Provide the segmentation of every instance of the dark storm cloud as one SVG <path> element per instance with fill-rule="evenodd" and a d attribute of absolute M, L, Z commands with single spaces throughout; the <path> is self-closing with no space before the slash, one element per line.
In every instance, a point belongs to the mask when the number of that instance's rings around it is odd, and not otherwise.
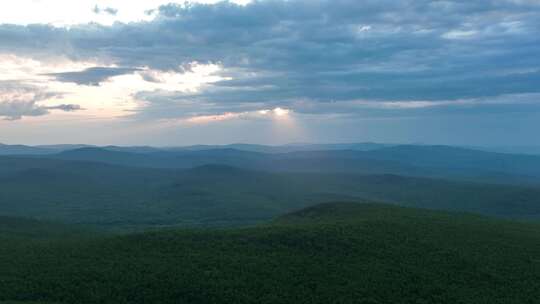
<path fill-rule="evenodd" d="M 130 74 L 138 70 L 139 69 L 133 68 L 102 67 L 92 67 L 94 68 L 89 68 L 82 71 L 57 73 L 47 74 L 47 75 L 55 77 L 57 81 L 66 82 L 70 82 L 75 83 L 80 85 L 99 86 L 103 82 L 107 80 L 112 77 L 121 75 Z"/>
<path fill-rule="evenodd" d="M 142 92 L 138 95 L 148 105 L 143 110 L 156 116 L 165 115 L 161 108 L 167 99 L 166 109 L 177 106 L 181 108 L 189 101 L 202 112 L 206 104 L 218 104 L 212 109 L 264 108 L 280 105 L 295 106 L 299 101 L 308 102 L 313 113 L 340 111 L 340 104 L 354 104 L 350 101 L 367 99 L 377 102 L 400 101 L 442 101 L 485 98 L 516 94 L 540 92 L 540 7 L 538 2 L 522 0 L 438 1 L 407 0 L 401 1 L 313 0 L 270 0 L 254 2 L 245 6 L 224 2 L 212 5 L 203 4 L 167 5 L 160 7 L 154 21 L 106 26 L 93 24 L 62 28 L 45 25 L 16 26 L 0 25 L 0 50 L 22 53 L 34 57 L 65 55 L 73 59 L 97 58 L 130 68 L 145 67 L 164 70 L 179 70 L 189 62 L 220 62 L 225 69 L 224 74 L 233 78 L 207 86 L 200 93 Z M 130 72 L 129 70 L 98 70 L 57 74 L 59 80 L 94 85 L 112 76 Z M 300 106 L 297 111 L 308 111 Z"/>

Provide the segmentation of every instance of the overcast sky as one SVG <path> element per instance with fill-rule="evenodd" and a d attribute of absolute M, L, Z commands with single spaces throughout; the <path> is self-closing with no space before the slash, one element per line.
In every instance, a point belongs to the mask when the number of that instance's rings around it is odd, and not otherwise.
<path fill-rule="evenodd" d="M 294 142 L 359 142 L 363 141 L 482 145 L 540 145 L 540 0 L 429 1 L 417 0 L 341 0 L 195 1 L 191 2 L 163 0 L 127 1 L 18 0 L 0 2 L 0 142 L 32 144 L 61 143 L 178 145 L 241 142 L 275 144 Z"/>

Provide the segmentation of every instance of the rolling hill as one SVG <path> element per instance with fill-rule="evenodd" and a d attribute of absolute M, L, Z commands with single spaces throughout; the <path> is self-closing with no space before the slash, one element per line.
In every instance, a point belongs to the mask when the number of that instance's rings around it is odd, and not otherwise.
<path fill-rule="evenodd" d="M 137 229 L 146 227 L 188 225 L 242 225 L 258 223 L 289 211 L 332 200 L 353 201 L 366 199 L 406 206 L 445 210 L 466 211 L 507 218 L 534 219 L 540 218 L 540 188 L 505 185 L 497 185 L 383 174 L 267 172 L 249 170 L 222 165 L 206 165 L 189 169 L 178 170 L 120 166 L 101 163 L 30 158 L 0 158 L 0 169 L 0 215 L 32 218 L 126 229 Z"/>
<path fill-rule="evenodd" d="M 368 157 L 375 159 L 397 161 L 411 165 L 430 168 L 444 168 L 456 170 L 462 170 L 464 174 L 471 174 L 483 172 L 506 173 L 525 176 L 540 177 L 540 157 L 532 155 L 509 154 L 490 152 L 447 146 L 428 146 L 404 145 L 384 148 L 373 151 L 369 151 L 364 153 Z"/>

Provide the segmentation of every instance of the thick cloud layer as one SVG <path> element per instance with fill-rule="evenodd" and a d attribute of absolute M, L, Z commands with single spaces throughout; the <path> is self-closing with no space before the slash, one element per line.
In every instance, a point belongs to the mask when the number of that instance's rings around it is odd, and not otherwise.
<path fill-rule="evenodd" d="M 142 88 L 132 96 L 142 104 L 135 112 L 137 116 L 151 119 L 250 111 L 286 107 L 298 113 L 318 115 L 381 116 L 473 114 L 539 111 L 540 104 L 540 2 L 533 0 L 430 1 L 424 0 L 379 1 L 335 0 L 267 0 L 253 2 L 244 6 L 226 2 L 207 4 L 166 5 L 148 13 L 157 16 L 152 21 L 106 26 L 91 24 L 60 28 L 49 25 L 0 25 L 0 52 L 17 54 L 39 60 L 53 60 L 61 56 L 76 61 L 98 61 L 105 65 L 78 71 L 67 71 L 51 74 L 57 81 L 96 86 L 114 77 L 146 70 L 183 73 L 193 62 L 219 64 L 222 68 L 217 74 L 222 77 L 220 81 L 209 83 L 194 91 L 169 89 L 149 90 Z"/>

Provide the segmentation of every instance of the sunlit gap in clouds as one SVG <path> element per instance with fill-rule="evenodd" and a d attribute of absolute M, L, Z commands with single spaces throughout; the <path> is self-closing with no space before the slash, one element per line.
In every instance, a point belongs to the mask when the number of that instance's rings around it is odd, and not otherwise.
<path fill-rule="evenodd" d="M 182 122 L 197 124 L 203 124 L 223 121 L 237 119 L 273 119 L 277 123 L 282 123 L 288 121 L 292 121 L 291 110 L 279 107 L 272 109 L 265 109 L 256 111 L 234 112 L 228 112 L 220 114 L 204 115 L 199 115 L 179 120 Z"/>
<path fill-rule="evenodd" d="M 189 125 L 196 126 L 216 124 L 231 122 L 253 121 L 268 122 L 269 132 L 266 136 L 271 137 L 264 139 L 270 142 L 274 142 L 278 143 L 295 141 L 304 139 L 305 135 L 298 122 L 296 115 L 293 110 L 283 107 L 276 107 L 271 109 L 264 109 L 252 111 L 236 112 L 227 112 L 219 114 L 203 115 L 199 115 L 190 117 L 164 121 L 164 123 L 170 127 L 174 125 Z"/>

